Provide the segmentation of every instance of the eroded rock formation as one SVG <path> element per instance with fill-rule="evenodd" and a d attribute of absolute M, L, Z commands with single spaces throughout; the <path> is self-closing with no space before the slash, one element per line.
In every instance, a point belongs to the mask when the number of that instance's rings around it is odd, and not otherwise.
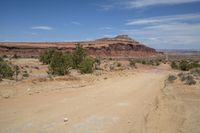
<path fill-rule="evenodd" d="M 149 56 L 153 56 L 159 54 L 155 49 L 146 46 L 130 38 L 126 35 L 120 35 L 113 38 L 104 38 L 93 41 L 73 42 L 50 42 L 46 43 L 26 42 L 0 42 L 0 55 L 4 55 L 11 56 L 15 54 L 19 56 L 26 57 L 35 57 L 39 56 L 41 52 L 48 48 L 55 48 L 62 51 L 67 51 L 72 52 L 75 48 L 76 44 L 78 44 L 78 43 L 84 47 L 87 51 L 89 55 L 95 56 L 108 57 L 122 57 Z"/>

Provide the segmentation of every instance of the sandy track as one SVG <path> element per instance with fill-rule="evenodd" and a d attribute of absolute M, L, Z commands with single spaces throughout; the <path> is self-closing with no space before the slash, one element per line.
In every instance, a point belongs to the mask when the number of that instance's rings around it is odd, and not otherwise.
<path fill-rule="evenodd" d="M 2 99 L 0 102 L 0 132 L 3 133 L 62 133 L 100 133 L 104 132 L 127 133 L 138 133 L 147 132 L 146 130 L 147 114 L 155 108 L 156 104 L 156 98 L 164 84 L 164 80 L 167 76 L 166 72 L 152 70 L 147 72 L 139 72 L 133 75 L 129 75 L 126 77 L 118 77 L 99 82 L 93 85 L 74 89 L 69 91 L 51 92 L 28 96 L 24 96 L 7 99 Z M 63 120 L 66 116 L 69 120 L 66 124 Z"/>

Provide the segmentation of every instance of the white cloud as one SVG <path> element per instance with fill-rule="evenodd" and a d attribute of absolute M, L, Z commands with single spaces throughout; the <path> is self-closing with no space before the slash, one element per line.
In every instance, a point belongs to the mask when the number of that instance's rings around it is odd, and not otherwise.
<path fill-rule="evenodd" d="M 125 24 L 128 25 L 145 25 L 145 24 L 147 25 L 152 24 L 167 23 L 175 22 L 180 21 L 185 21 L 200 20 L 200 14 L 195 13 L 193 14 L 187 14 L 179 15 L 163 16 L 155 17 L 142 19 L 138 19 L 128 20 L 129 21 Z"/>
<path fill-rule="evenodd" d="M 123 30 L 122 32 L 130 35 L 134 38 L 134 37 L 145 43 L 150 45 L 154 47 L 165 48 L 185 48 L 189 49 L 194 48 L 199 48 L 200 50 L 200 44 L 199 46 L 200 40 L 200 15 L 196 14 L 187 14 L 183 15 L 162 16 L 152 18 L 140 19 L 130 21 L 125 25 L 131 25 L 134 27 L 127 30 Z"/>
<path fill-rule="evenodd" d="M 200 23 L 196 24 L 189 24 L 177 23 L 173 23 L 175 24 L 162 25 L 162 24 L 157 26 L 151 27 L 146 27 L 139 29 L 134 29 L 124 30 L 123 33 L 131 35 L 134 39 L 134 37 L 145 43 L 150 45 L 154 47 L 165 48 L 189 48 L 187 49 L 194 48 L 199 48 L 200 50 L 200 44 L 199 46 L 200 41 L 200 37 L 199 39 L 200 33 Z"/>
<path fill-rule="evenodd" d="M 32 27 L 31 28 L 31 29 L 38 30 L 53 30 L 53 28 L 48 26 L 34 26 Z"/>
<path fill-rule="evenodd" d="M 116 8 L 120 8 L 131 9 L 137 8 L 137 9 L 146 7 L 150 6 L 163 5 L 174 5 L 190 3 L 196 2 L 200 2 L 200 0 L 108 0 L 108 2 L 98 6 L 101 8 L 101 9 L 106 11 L 109 10 Z"/>
<path fill-rule="evenodd" d="M 195 2 L 199 2 L 200 0 L 125 0 L 124 3 L 128 8 L 140 8 L 149 6 L 160 5 L 170 5 L 181 4 Z"/>

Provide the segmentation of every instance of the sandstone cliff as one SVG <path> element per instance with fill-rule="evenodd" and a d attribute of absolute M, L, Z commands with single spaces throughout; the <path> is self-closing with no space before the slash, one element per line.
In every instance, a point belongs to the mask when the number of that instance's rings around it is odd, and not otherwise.
<path fill-rule="evenodd" d="M 148 47 L 134 40 L 126 35 L 120 35 L 113 38 L 106 38 L 98 39 L 94 41 L 73 42 L 46 42 L 48 43 L 42 42 L 43 43 L 37 42 L 0 42 L 0 55 L 6 55 L 11 56 L 15 54 L 19 56 L 26 57 L 35 57 L 39 56 L 39 54 L 47 48 L 55 48 L 62 51 L 67 51 L 71 52 L 75 49 L 75 45 L 78 43 L 84 47 L 87 51 L 89 55 L 95 56 L 108 57 L 122 57 L 149 56 L 153 56 L 159 54 L 155 49 L 151 48 Z"/>

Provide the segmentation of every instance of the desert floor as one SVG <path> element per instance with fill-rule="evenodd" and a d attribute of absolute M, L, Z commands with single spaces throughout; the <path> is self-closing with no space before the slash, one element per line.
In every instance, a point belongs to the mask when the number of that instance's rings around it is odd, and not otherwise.
<path fill-rule="evenodd" d="M 41 74 L 39 80 L 33 79 L 15 82 L 16 81 L 4 81 L 0 83 L 0 92 L 1 96 L 0 103 L 0 132 L 3 133 L 200 133 L 200 86 L 199 82 L 195 85 L 190 86 L 185 85 L 178 81 L 171 83 L 165 82 L 170 73 L 176 73 L 169 68 L 169 66 L 163 64 L 158 67 L 148 67 L 142 66 L 137 69 L 124 70 L 122 71 L 106 72 L 101 74 L 81 75 L 74 73 L 70 76 L 60 77 L 53 79 L 43 80 L 44 75 Z M 36 71 L 43 71 L 42 68 Z"/>

